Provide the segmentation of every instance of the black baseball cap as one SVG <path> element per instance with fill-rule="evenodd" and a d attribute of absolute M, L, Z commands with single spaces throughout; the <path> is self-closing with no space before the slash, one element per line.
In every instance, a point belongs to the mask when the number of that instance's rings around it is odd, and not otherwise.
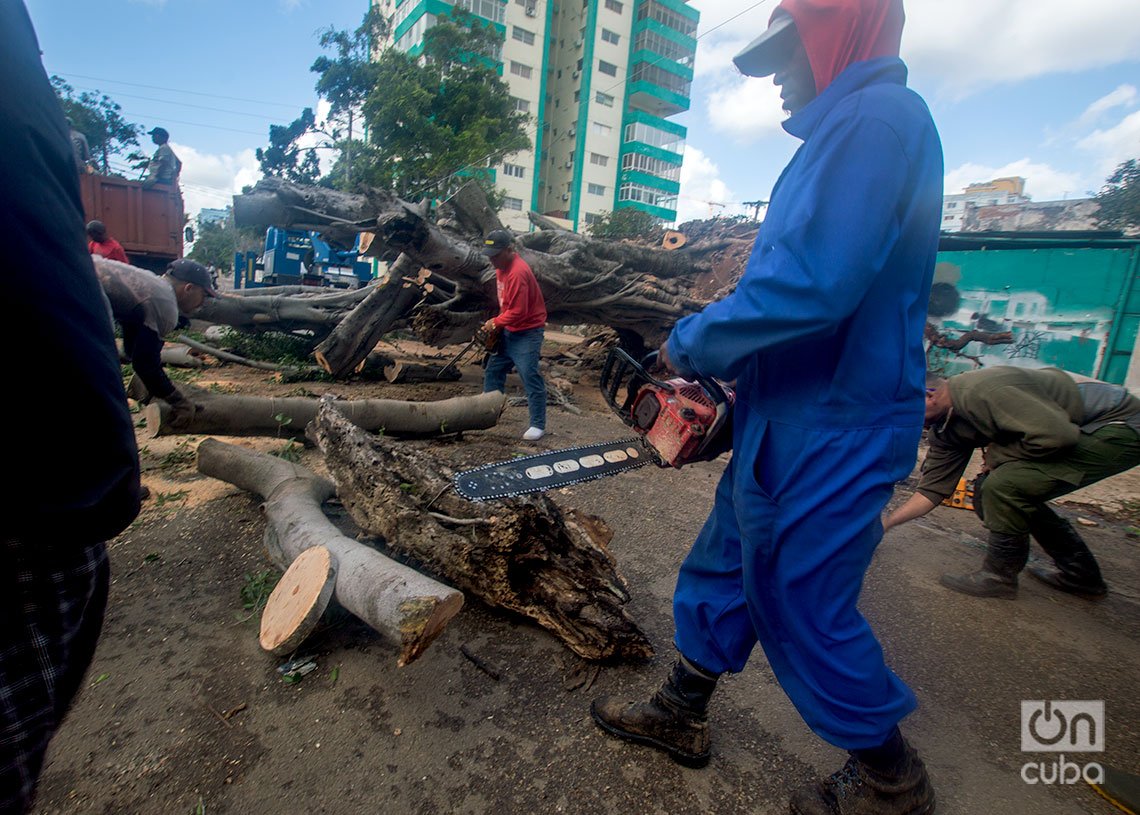
<path fill-rule="evenodd" d="M 152 136 L 158 135 L 165 139 L 169 139 L 169 134 L 167 130 L 161 127 L 156 127 L 147 133 Z"/>
<path fill-rule="evenodd" d="M 207 295 L 211 297 L 219 297 L 218 292 L 214 289 L 211 275 L 205 267 L 194 261 L 183 258 L 174 261 L 167 266 L 167 273 L 179 280 L 197 285 L 204 289 Z"/>
<path fill-rule="evenodd" d="M 793 52 L 796 40 L 796 28 L 794 20 L 790 14 L 779 7 L 773 12 L 768 28 L 757 38 L 732 59 L 741 74 L 754 77 L 762 77 L 772 75 L 784 65 Z"/>
<path fill-rule="evenodd" d="M 511 247 L 513 240 L 511 233 L 505 230 L 493 230 L 484 238 L 482 252 L 486 257 L 493 257 L 499 254 L 504 250 Z"/>

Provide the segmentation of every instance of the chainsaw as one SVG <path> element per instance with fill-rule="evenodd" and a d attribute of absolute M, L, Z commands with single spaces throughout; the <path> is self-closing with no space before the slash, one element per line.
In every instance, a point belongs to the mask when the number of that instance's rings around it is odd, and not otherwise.
<path fill-rule="evenodd" d="M 731 414 L 736 395 L 730 387 L 714 379 L 698 376 L 693 381 L 680 378 L 659 379 L 648 373 L 657 365 L 657 351 L 638 362 L 619 347 L 612 349 L 604 363 L 599 384 L 604 399 L 611 409 L 637 433 L 635 437 L 542 453 L 487 465 L 455 474 L 454 485 L 459 496 L 478 501 L 540 492 L 605 477 L 653 463 L 662 468 L 679 468 L 692 462 L 710 460 L 732 448 Z"/>

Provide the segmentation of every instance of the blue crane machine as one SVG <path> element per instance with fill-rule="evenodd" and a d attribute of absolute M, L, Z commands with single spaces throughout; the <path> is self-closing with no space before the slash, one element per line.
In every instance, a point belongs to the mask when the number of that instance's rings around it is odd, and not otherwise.
<path fill-rule="evenodd" d="M 264 249 L 260 256 L 254 251 L 235 254 L 234 275 L 234 288 L 249 288 L 273 286 L 296 285 L 353 289 L 366 285 L 373 278 L 373 263 L 361 257 L 360 236 L 349 250 L 335 248 L 320 238 L 318 233 L 271 227 L 267 230 Z"/>

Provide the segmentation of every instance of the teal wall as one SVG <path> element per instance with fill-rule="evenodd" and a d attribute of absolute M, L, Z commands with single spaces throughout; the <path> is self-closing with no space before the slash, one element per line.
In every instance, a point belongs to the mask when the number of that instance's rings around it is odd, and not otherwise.
<path fill-rule="evenodd" d="M 964 354 L 978 357 L 983 366 L 1003 365 L 1052 366 L 1112 382 L 1123 384 L 1140 327 L 1140 244 L 1123 241 L 1099 241 L 1085 246 L 1018 248 L 952 249 L 939 252 L 935 281 L 955 285 L 962 300 L 956 313 L 933 321 L 952 336 L 979 326 L 977 314 L 1000 325 L 992 330 L 1011 331 L 1014 343 L 989 347 L 974 342 L 962 349 Z M 973 362 L 940 349 L 930 349 L 929 368 L 951 374 L 975 368 Z"/>

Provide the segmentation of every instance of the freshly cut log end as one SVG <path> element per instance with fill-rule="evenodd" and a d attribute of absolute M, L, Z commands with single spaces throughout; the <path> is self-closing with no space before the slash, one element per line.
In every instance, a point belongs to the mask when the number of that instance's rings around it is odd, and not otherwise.
<path fill-rule="evenodd" d="M 287 583 L 285 576 L 277 589 L 292 598 L 293 586 L 315 586 L 335 568 L 335 577 L 327 583 L 340 605 L 400 647 L 398 666 L 406 665 L 421 655 L 463 604 L 463 594 L 390 559 L 379 552 L 343 535 L 322 512 L 321 503 L 336 493 L 333 484 L 302 467 L 265 454 L 207 439 L 199 445 L 198 472 L 225 480 L 264 498 L 266 548 L 280 569 L 293 566 L 314 549 L 328 552 L 328 566 L 322 573 L 320 560 L 307 566 L 308 581 Z M 310 617 L 315 622 L 320 616 L 314 603 Z M 285 571 L 289 581 L 295 580 L 291 567 Z"/>
<path fill-rule="evenodd" d="M 262 648 L 278 656 L 284 656 L 296 650 L 312 632 L 327 609 L 335 587 L 337 571 L 335 562 L 328 548 L 317 545 L 303 551 L 286 571 L 269 597 L 262 615 L 259 640 Z"/>
<path fill-rule="evenodd" d="M 397 667 L 403 667 L 415 660 L 443 631 L 447 624 L 462 607 L 464 599 L 462 593 L 456 592 L 443 597 L 431 596 L 411 598 L 401 603 L 397 609 L 402 616 L 400 624 L 401 638 L 401 652 L 397 662 Z"/>

